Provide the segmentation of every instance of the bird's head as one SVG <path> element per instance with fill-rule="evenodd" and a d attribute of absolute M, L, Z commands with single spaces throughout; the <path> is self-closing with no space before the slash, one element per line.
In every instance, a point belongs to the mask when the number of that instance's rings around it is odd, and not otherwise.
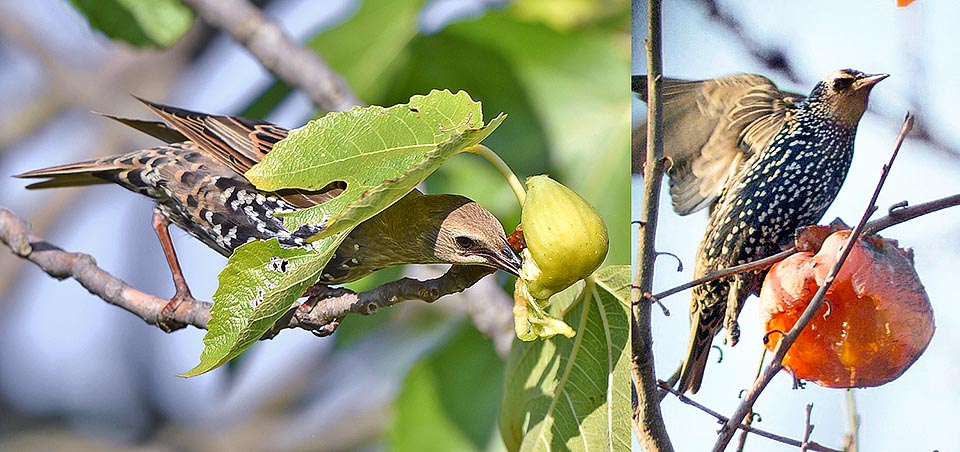
<path fill-rule="evenodd" d="M 435 196 L 448 196 L 452 200 L 447 205 L 453 207 L 442 221 L 436 235 L 433 249 L 437 259 L 443 262 L 468 265 L 483 265 L 500 269 L 515 275 L 519 273 L 522 262 L 507 241 L 504 230 L 498 219 L 481 205 L 464 197 L 455 195 L 431 195 Z"/>
<path fill-rule="evenodd" d="M 857 70 L 849 69 L 841 69 L 830 74 L 816 84 L 808 100 L 809 104 L 829 118 L 844 126 L 855 128 L 867 107 L 870 92 L 876 84 L 889 76 L 888 74 L 866 74 Z"/>

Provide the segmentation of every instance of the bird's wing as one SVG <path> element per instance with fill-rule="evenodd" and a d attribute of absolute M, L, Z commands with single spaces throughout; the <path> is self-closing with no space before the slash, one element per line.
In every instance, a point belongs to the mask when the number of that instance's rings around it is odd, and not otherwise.
<path fill-rule="evenodd" d="M 670 191 L 675 211 L 683 216 L 711 205 L 718 198 L 726 181 L 749 156 L 766 148 L 786 121 L 790 112 L 802 100 L 804 96 L 781 91 L 766 77 L 750 74 L 743 74 L 709 80 L 691 81 L 663 79 L 664 154 L 672 160 L 670 171 Z M 633 76 L 633 90 L 646 100 L 646 76 Z M 636 134 L 635 145 L 642 150 L 646 145 L 646 124 L 642 124 L 643 132 Z"/>
<path fill-rule="evenodd" d="M 270 152 L 276 143 L 286 137 L 288 130 L 284 128 L 264 121 L 230 116 L 211 115 L 156 103 L 137 98 L 142 102 L 175 130 L 202 148 L 205 153 L 230 167 L 238 173 L 243 174 Z"/>
<path fill-rule="evenodd" d="M 162 140 L 190 141 L 196 143 L 201 151 L 242 175 L 271 151 L 275 144 L 287 136 L 289 130 L 265 121 L 231 116 L 211 115 L 156 103 L 138 98 L 170 126 L 156 122 L 110 117 Z M 319 191 L 283 190 L 275 193 L 296 207 L 308 207 L 328 201 L 343 191 L 343 183 L 335 182 Z"/>

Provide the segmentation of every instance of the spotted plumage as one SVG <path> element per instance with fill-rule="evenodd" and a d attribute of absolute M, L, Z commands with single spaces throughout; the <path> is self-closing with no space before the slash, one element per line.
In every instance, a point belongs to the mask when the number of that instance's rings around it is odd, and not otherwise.
<path fill-rule="evenodd" d="M 868 75 L 849 69 L 834 72 L 816 84 L 808 97 L 779 91 L 768 79 L 755 75 L 740 75 L 698 82 L 664 81 L 665 132 L 664 153 L 674 161 L 668 175 L 675 210 L 685 215 L 709 206 L 710 216 L 705 234 L 697 253 L 694 278 L 774 254 L 790 243 L 797 228 L 818 222 L 837 195 L 851 164 L 858 122 L 866 109 L 870 89 L 887 75 Z M 679 391 L 698 392 L 713 339 L 722 326 L 727 330 L 727 342 L 734 346 L 739 338 L 738 315 L 747 296 L 758 293 L 765 271 L 756 271 L 712 281 L 693 288 L 691 308 L 691 334 L 689 352 L 680 371 Z M 634 91 L 645 91 L 645 80 L 636 79 Z"/>
<path fill-rule="evenodd" d="M 288 130 L 266 122 L 227 116 L 214 116 L 143 101 L 167 123 L 111 117 L 162 140 L 167 144 L 122 155 L 27 172 L 16 177 L 49 179 L 32 184 L 27 188 L 48 188 L 113 182 L 156 201 L 154 224 L 173 272 L 179 298 L 190 298 L 166 230 L 168 222 L 174 223 L 219 253 L 228 256 L 239 246 L 253 240 L 278 239 L 281 245 L 289 247 L 307 247 L 306 239 L 320 231 L 318 226 L 306 225 L 292 231 L 285 228 L 278 214 L 326 202 L 341 193 L 346 185 L 337 181 L 318 191 L 286 190 L 275 192 L 260 192 L 243 175 L 288 134 Z M 396 203 L 353 229 L 323 271 L 320 282 L 329 284 L 353 281 L 378 269 L 396 265 L 442 263 L 489 266 L 517 274 L 521 262 L 508 244 L 501 224 L 489 211 L 465 197 L 457 195 L 425 195 L 415 190 Z"/>
<path fill-rule="evenodd" d="M 282 245 L 289 247 L 305 246 L 305 239 L 318 232 L 319 228 L 307 226 L 292 232 L 287 230 L 275 214 L 292 211 L 296 208 L 279 197 L 258 192 L 249 181 L 199 150 L 194 142 L 181 142 L 107 158 L 39 170 L 24 174 L 19 177 L 53 177 L 50 181 L 38 182 L 27 187 L 33 189 L 112 182 L 153 199 L 160 214 L 224 256 L 229 256 L 236 247 L 256 239 L 277 238 Z"/>

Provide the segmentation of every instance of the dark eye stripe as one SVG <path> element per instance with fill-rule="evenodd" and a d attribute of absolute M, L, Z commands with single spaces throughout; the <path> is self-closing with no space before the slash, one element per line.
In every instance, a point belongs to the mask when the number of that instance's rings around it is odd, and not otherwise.
<path fill-rule="evenodd" d="M 854 81 L 854 77 L 839 77 L 833 80 L 833 89 L 836 91 L 841 91 L 846 89 L 850 87 Z"/>

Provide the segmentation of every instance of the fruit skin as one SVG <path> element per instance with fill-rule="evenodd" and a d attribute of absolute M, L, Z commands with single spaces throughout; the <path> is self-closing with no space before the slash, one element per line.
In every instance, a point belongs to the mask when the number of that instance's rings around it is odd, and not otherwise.
<path fill-rule="evenodd" d="M 608 239 L 607 228 L 597 211 L 581 197 L 568 188 L 544 175 L 527 178 L 526 184 L 528 189 L 521 216 L 523 235 L 531 256 L 539 269 L 539 274 L 527 278 L 527 290 L 535 299 L 545 299 L 589 275 L 599 267 L 608 252 Z"/>
<path fill-rule="evenodd" d="M 920 356 L 930 342 L 935 328 L 932 308 L 913 266 L 912 254 L 897 247 L 896 241 L 873 237 L 858 241 L 826 295 L 826 302 L 785 356 L 783 363 L 797 378 L 813 381 L 822 386 L 840 388 L 878 386 L 896 379 Z M 839 231 L 826 239 L 817 254 L 802 252 L 793 255 L 773 267 L 766 277 L 760 297 L 762 321 L 768 332 L 767 349 L 774 350 L 783 334 L 792 327 L 827 276 L 842 252 L 851 231 Z"/>

